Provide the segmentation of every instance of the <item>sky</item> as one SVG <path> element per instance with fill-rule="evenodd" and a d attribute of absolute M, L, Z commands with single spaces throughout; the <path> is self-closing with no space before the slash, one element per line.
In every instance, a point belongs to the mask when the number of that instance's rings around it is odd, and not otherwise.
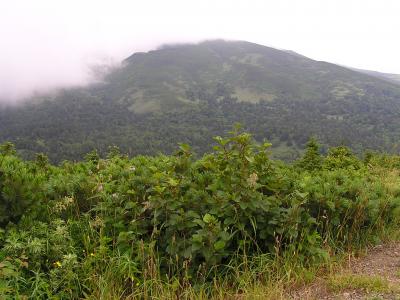
<path fill-rule="evenodd" d="M 278 48 L 292 50 L 314 59 L 360 68 L 392 73 L 400 73 L 400 41 L 399 37 L 400 27 L 400 1 L 396 0 L 234 0 L 141 0 L 0 0 L 0 101 L 16 102 L 37 92 L 46 92 L 57 88 L 88 84 L 94 80 L 91 70 L 98 64 L 114 65 L 134 52 L 153 50 L 161 44 L 184 42 L 196 42 L 208 39 L 221 38 L 231 40 L 244 40 Z"/>

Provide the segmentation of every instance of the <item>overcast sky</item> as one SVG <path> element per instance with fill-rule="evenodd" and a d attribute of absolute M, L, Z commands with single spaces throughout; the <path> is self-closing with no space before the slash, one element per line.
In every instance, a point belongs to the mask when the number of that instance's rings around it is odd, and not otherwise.
<path fill-rule="evenodd" d="M 17 99 L 37 91 L 89 82 L 88 67 L 103 61 L 119 61 L 137 51 L 149 50 L 168 42 L 193 42 L 205 39 L 220 38 L 250 41 L 279 48 L 290 49 L 314 59 L 378 71 L 400 73 L 400 38 L 400 0 L 394 0 L 204 0 L 143 0 L 0 0 L 0 98 Z"/>

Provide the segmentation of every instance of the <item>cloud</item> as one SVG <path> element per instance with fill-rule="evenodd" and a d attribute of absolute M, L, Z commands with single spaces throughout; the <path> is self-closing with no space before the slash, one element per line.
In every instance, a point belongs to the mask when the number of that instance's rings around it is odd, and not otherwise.
<path fill-rule="evenodd" d="M 95 64 L 114 64 L 137 51 L 146 51 L 166 43 L 191 42 L 215 38 L 240 39 L 292 50 L 313 58 L 363 68 L 396 73 L 400 73 L 400 62 L 397 58 L 400 48 L 400 43 L 397 38 L 400 20 L 397 16 L 400 6 L 400 2 L 395 0 L 380 1 L 376 0 L 342 0 L 330 1 L 308 0 L 299 1 L 229 0 L 205 0 L 201 1 L 183 0 L 158 1 L 114 0 L 35 0 L 13 0 L 0 3 L 0 98 L 2 102 L 17 102 L 37 91 L 42 92 L 58 88 L 86 84 L 94 80 L 90 71 Z"/>

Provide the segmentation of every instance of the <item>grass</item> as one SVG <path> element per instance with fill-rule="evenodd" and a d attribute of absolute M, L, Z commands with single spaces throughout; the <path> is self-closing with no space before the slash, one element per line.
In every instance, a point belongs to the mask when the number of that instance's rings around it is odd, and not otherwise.
<path fill-rule="evenodd" d="M 327 287 L 327 292 L 334 294 L 349 290 L 359 290 L 366 293 L 396 293 L 400 292 L 398 287 L 391 285 L 389 281 L 381 277 L 346 273 L 342 271 L 347 257 L 354 255 L 364 249 L 360 247 L 360 249 L 331 256 L 323 263 L 305 266 L 300 264 L 295 257 L 284 257 L 280 258 L 262 255 L 254 258 L 246 258 L 246 265 L 232 265 L 230 274 L 220 274 L 211 282 L 194 285 L 184 281 L 173 278 L 163 278 L 157 267 L 154 273 L 134 288 L 135 292 L 127 295 L 122 287 L 117 285 L 113 281 L 113 270 L 112 266 L 104 277 L 96 279 L 98 288 L 96 292 L 88 299 L 201 299 L 224 300 L 229 299 L 236 300 L 269 299 L 278 300 L 291 299 L 291 295 L 302 288 L 311 286 L 315 283 L 322 284 Z M 386 231 L 382 236 L 382 240 L 387 240 L 388 236 Z"/>
<path fill-rule="evenodd" d="M 327 282 L 329 289 L 335 292 L 343 291 L 349 289 L 355 289 L 362 290 L 368 292 L 382 292 L 386 293 L 395 291 L 393 287 L 391 287 L 389 281 L 379 276 L 373 276 L 354 274 L 341 274 L 334 276 L 330 277 Z"/>

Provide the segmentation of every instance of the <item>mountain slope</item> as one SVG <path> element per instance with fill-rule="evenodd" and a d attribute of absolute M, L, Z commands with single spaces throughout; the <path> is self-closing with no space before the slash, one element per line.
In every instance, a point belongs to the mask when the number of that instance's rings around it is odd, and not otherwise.
<path fill-rule="evenodd" d="M 230 42 L 218 40 L 192 45 L 177 45 L 164 47 L 147 53 L 135 53 L 124 61 L 122 67 L 109 74 L 105 79 L 105 83 L 83 88 L 62 91 L 56 96 L 48 96 L 39 103 L 0 110 L 0 141 L 12 140 L 23 155 L 30 157 L 36 152 L 46 152 L 54 160 L 82 158 L 83 154 L 96 147 L 104 154 L 108 145 L 115 144 L 129 154 L 164 152 L 175 151 L 178 141 L 192 144 L 196 152 L 208 151 L 212 136 L 223 134 L 232 128 L 232 124 L 239 122 L 259 140 L 266 138 L 272 141 L 280 158 L 293 159 L 310 136 L 315 134 L 325 145 L 347 144 L 357 151 L 368 148 L 390 151 L 398 151 L 400 116 L 400 86 L 378 78 L 329 63 L 315 61 L 297 54 L 246 42 Z"/>
<path fill-rule="evenodd" d="M 400 84 L 400 74 L 384 73 L 375 71 L 359 69 L 355 68 L 351 68 L 351 69 L 368 75 L 385 80 L 396 84 Z"/>
<path fill-rule="evenodd" d="M 107 78 L 111 85 L 117 87 L 119 92 L 115 96 L 121 101 L 133 103 L 131 109 L 137 113 L 158 110 L 170 109 L 175 106 L 189 106 L 194 101 L 202 99 L 198 93 L 206 90 L 215 94 L 222 84 L 225 90 L 240 101 L 251 102 L 258 102 L 262 100 L 272 100 L 283 97 L 309 99 L 320 99 L 328 96 L 339 99 L 348 96 L 363 96 L 366 92 L 370 92 L 369 87 L 384 89 L 391 89 L 390 85 L 369 76 L 364 76 L 335 65 L 323 62 L 317 62 L 297 54 L 245 42 L 210 41 L 195 45 L 182 45 L 166 47 L 159 50 L 146 53 L 137 53 L 125 60 L 125 66 Z"/>

